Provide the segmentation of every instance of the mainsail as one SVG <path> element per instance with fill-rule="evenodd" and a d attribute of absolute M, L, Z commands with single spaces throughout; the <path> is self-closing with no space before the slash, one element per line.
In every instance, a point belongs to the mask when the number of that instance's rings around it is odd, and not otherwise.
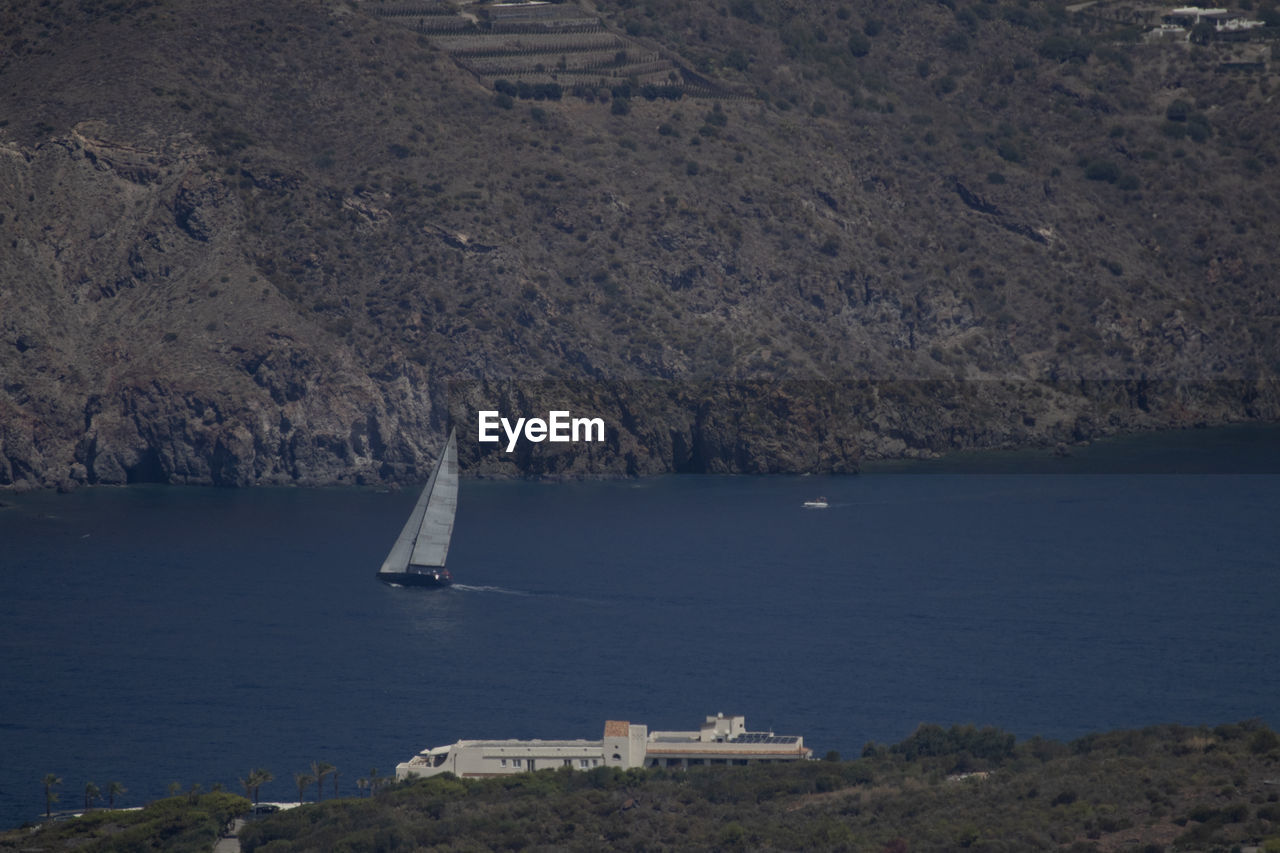
<path fill-rule="evenodd" d="M 457 504 L 458 486 L 458 470 L 456 440 L 456 431 L 452 431 L 439 460 L 412 513 L 379 571 L 381 573 L 405 573 L 411 565 L 432 568 L 445 566 Z"/>

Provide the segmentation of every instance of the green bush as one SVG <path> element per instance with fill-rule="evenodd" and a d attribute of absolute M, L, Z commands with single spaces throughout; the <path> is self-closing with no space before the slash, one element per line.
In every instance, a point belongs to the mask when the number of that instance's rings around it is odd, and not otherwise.
<path fill-rule="evenodd" d="M 1059 62 L 1076 61 L 1083 62 L 1088 59 L 1093 49 L 1092 42 L 1083 37 L 1060 35 L 1052 35 L 1042 41 L 1038 49 L 1039 54 L 1047 59 Z"/>
<path fill-rule="evenodd" d="M 826 793 L 838 790 L 842 787 L 842 781 L 840 777 L 834 774 L 827 774 L 820 775 L 815 778 L 815 790 L 819 793 Z"/>
<path fill-rule="evenodd" d="M 973 726 L 953 726 L 948 729 L 932 724 L 925 724 L 918 727 L 910 737 L 892 748 L 893 752 L 902 754 L 909 761 L 927 757 L 955 757 L 963 754 L 994 762 L 1002 761 L 1013 754 L 1015 737 L 990 726 L 978 729 Z"/>
<path fill-rule="evenodd" d="M 1184 100 L 1180 99 L 1174 99 L 1167 108 L 1165 115 L 1167 120 L 1178 122 L 1186 121 L 1193 108 L 1191 104 Z"/>
<path fill-rule="evenodd" d="M 717 840 L 719 846 L 726 848 L 734 849 L 743 846 L 746 842 L 747 833 L 743 826 L 736 822 L 730 822 L 722 827 L 718 835 Z"/>
<path fill-rule="evenodd" d="M 1017 163 L 1021 163 L 1024 158 L 1022 152 L 1014 142 L 1010 140 L 1003 140 L 997 145 L 996 152 L 1003 159 L 1009 162 Z"/>
<path fill-rule="evenodd" d="M 1202 45 L 1206 45 L 1215 38 L 1216 30 L 1214 23 L 1202 22 L 1193 27 L 1189 35 L 1189 39 L 1193 44 Z"/>
<path fill-rule="evenodd" d="M 1040 17 L 1029 9 L 1014 5 L 1001 8 L 1001 14 L 1005 21 L 1013 25 L 1033 30 L 1039 30 L 1044 26 Z"/>
<path fill-rule="evenodd" d="M 1280 748 L 1280 737 L 1273 731 L 1265 728 L 1258 731 L 1254 732 L 1249 741 L 1249 748 L 1252 753 L 1256 755 L 1260 755 L 1275 751 Z"/>
<path fill-rule="evenodd" d="M 1119 167 L 1112 161 L 1101 159 L 1090 160 L 1085 169 L 1085 177 L 1089 180 L 1115 183 L 1120 177 Z"/>
<path fill-rule="evenodd" d="M 967 53 L 969 50 L 969 38 L 965 32 L 957 30 L 945 36 L 942 40 L 942 46 L 948 50 L 958 53 Z"/>
<path fill-rule="evenodd" d="M 729 11 L 733 16 L 752 23 L 761 23 L 763 19 L 755 5 L 754 0 L 731 0 L 729 7 Z"/>

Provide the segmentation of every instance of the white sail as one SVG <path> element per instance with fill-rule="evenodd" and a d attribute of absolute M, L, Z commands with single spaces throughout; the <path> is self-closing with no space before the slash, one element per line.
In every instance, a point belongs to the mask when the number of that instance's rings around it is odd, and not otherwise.
<path fill-rule="evenodd" d="M 457 504 L 458 476 L 456 433 L 452 431 L 439 460 L 414 509 L 379 571 L 383 573 L 404 573 L 410 565 L 428 567 L 443 567 L 447 556 Z"/>

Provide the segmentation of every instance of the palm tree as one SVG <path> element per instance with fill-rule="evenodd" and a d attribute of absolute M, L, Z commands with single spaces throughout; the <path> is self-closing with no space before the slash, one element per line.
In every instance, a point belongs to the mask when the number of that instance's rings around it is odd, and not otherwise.
<path fill-rule="evenodd" d="M 298 800 L 300 804 L 304 801 L 304 797 L 305 789 L 314 781 L 314 777 L 303 772 L 295 772 L 294 776 L 298 791 Z"/>
<path fill-rule="evenodd" d="M 333 780 L 333 794 L 334 798 L 338 798 L 338 785 L 339 771 L 335 766 L 331 772 Z"/>
<path fill-rule="evenodd" d="M 119 781 L 113 781 L 108 784 L 107 794 L 109 807 L 114 808 L 114 801 L 116 797 L 127 793 L 127 789 Z"/>
<path fill-rule="evenodd" d="M 254 787 L 254 802 L 257 803 L 259 798 L 259 791 L 260 787 L 273 781 L 274 777 L 270 770 L 263 768 L 253 771 L 256 775 L 256 781 Z"/>
<path fill-rule="evenodd" d="M 84 791 L 84 807 L 85 811 L 89 811 L 92 807 L 92 803 L 101 797 L 101 791 L 95 783 L 91 782 L 87 782 Z"/>
<path fill-rule="evenodd" d="M 356 784 L 361 797 L 362 797 L 365 790 L 369 788 L 369 780 L 362 777 L 357 779 Z"/>
<path fill-rule="evenodd" d="M 46 818 L 51 817 L 51 807 L 53 803 L 57 802 L 59 798 L 58 794 L 53 791 L 54 787 L 62 783 L 62 779 L 55 774 L 51 773 L 45 775 L 42 782 L 44 789 L 46 804 Z"/>
<path fill-rule="evenodd" d="M 313 761 L 311 765 L 311 769 L 314 780 L 317 785 L 317 802 L 322 801 L 322 784 L 325 776 L 336 771 L 334 766 L 326 762 Z"/>
<path fill-rule="evenodd" d="M 255 805 L 259 802 L 259 790 L 262 785 L 271 782 L 274 778 L 270 771 L 265 769 L 252 769 L 249 773 L 246 778 L 240 780 L 241 785 L 245 788 L 246 796 L 252 799 Z"/>

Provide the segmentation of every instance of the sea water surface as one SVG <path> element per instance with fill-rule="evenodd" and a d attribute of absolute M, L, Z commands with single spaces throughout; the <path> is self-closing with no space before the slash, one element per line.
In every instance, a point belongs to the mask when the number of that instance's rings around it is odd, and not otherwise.
<path fill-rule="evenodd" d="M 1036 473 L 986 473 L 970 463 L 846 477 L 669 477 L 638 481 L 553 484 L 463 481 L 450 564 L 458 585 L 439 591 L 387 588 L 373 576 L 417 496 L 411 491 L 135 487 L 7 496 L 0 512 L 0 827 L 14 826 L 43 813 L 42 776 L 61 776 L 61 806 L 75 806 L 87 782 L 125 784 L 125 805 L 161 796 L 171 782 L 239 790 L 237 779 L 258 766 L 274 772 L 263 799 L 296 799 L 293 775 L 318 759 L 338 766 L 340 793 L 354 796 L 358 777 L 389 773 L 423 747 L 478 737 L 599 737 L 605 719 L 626 719 L 665 729 L 689 729 L 714 712 L 745 713 L 749 729 L 801 735 L 817 754 L 856 755 L 866 741 L 897 742 L 922 722 L 992 724 L 1018 734 L 1068 739 L 1092 732 L 1166 722 L 1209 725 L 1256 717 L 1280 725 L 1280 455 L 1274 429 L 1247 447 L 1198 453 L 1194 473 L 1057 473 L 1048 457 L 1021 466 Z M 823 494 L 827 510 L 805 510 L 802 501 Z M 1090 469 L 1077 459 L 1057 471 Z"/>

